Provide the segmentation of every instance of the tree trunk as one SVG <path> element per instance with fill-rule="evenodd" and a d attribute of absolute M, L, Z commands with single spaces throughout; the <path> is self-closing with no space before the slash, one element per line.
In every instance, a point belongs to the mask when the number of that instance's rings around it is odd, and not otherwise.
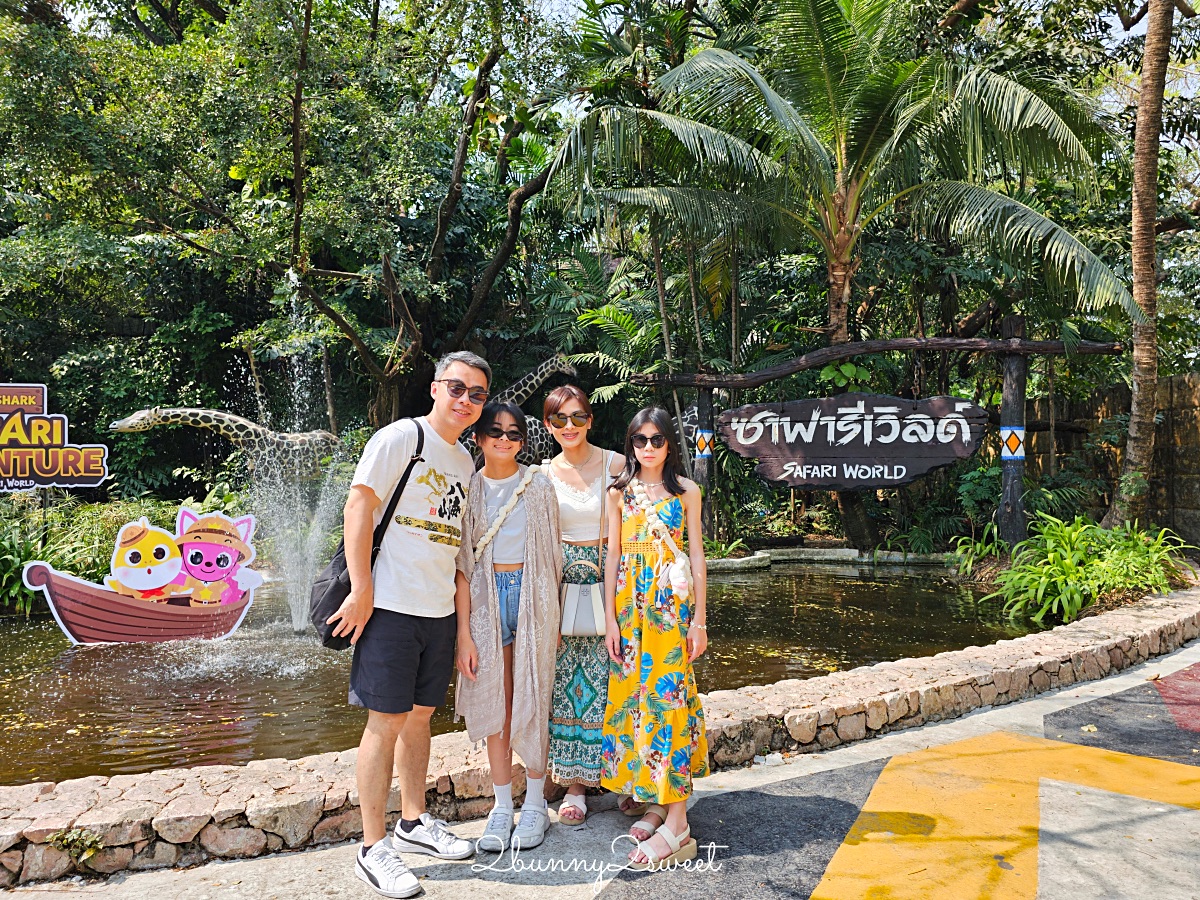
<path fill-rule="evenodd" d="M 293 160 L 293 223 L 291 243 L 290 264 L 296 266 L 300 257 L 305 189 L 304 184 L 303 82 L 308 63 L 308 45 L 311 26 L 312 0 L 306 0 L 295 75 L 291 125 Z"/>
<path fill-rule="evenodd" d="M 1145 520 L 1151 469 L 1153 463 L 1158 380 L 1156 246 L 1157 189 L 1163 100 L 1175 5 L 1173 0 L 1149 0 L 1145 43 L 1135 130 L 1132 212 L 1132 250 L 1133 298 L 1148 320 L 1146 324 L 1134 324 L 1132 390 L 1128 438 L 1121 473 L 1102 525 L 1107 528 L 1134 519 Z"/>
<path fill-rule="evenodd" d="M 656 224 L 652 219 L 650 223 L 650 236 L 655 272 L 655 277 L 665 355 L 668 365 L 668 370 L 673 370 L 673 353 L 671 344 L 665 292 L 665 276 L 662 261 L 661 247 L 655 232 Z M 677 388 L 672 387 L 672 395 L 680 445 L 681 460 L 685 474 L 691 477 L 692 473 L 690 454 L 683 426 L 682 408 Z"/>
<path fill-rule="evenodd" d="M 375 428 L 380 428 L 400 418 L 401 406 L 401 378 L 397 376 L 392 376 L 376 382 L 375 389 L 375 394 L 370 404 L 368 412 L 369 423 Z"/>
<path fill-rule="evenodd" d="M 837 251 L 831 258 L 828 264 L 829 290 L 828 299 L 828 311 L 831 345 L 849 342 L 849 313 L 852 281 L 861 261 L 856 257 L 850 257 L 847 251 L 851 237 L 848 233 L 840 232 L 835 240 Z"/>
<path fill-rule="evenodd" d="M 338 429 L 334 401 L 332 377 L 328 350 L 328 346 L 322 345 L 321 349 L 322 371 L 329 429 L 332 434 L 338 434 Z"/>
<path fill-rule="evenodd" d="M 861 260 L 851 254 L 852 235 L 843 227 L 839 227 L 834 243 L 834 252 L 828 261 L 829 289 L 828 299 L 829 339 L 831 345 L 850 343 L 849 328 L 849 315 L 852 281 Z M 850 544 L 860 551 L 871 550 L 879 544 L 881 539 L 875 524 L 868 516 L 861 491 L 840 491 L 835 493 L 844 531 Z M 845 214 L 839 210 L 839 219 Z"/>

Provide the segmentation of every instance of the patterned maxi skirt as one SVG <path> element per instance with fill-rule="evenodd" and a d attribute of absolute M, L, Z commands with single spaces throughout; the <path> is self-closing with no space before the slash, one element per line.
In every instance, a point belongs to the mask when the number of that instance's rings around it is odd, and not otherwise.
<path fill-rule="evenodd" d="M 562 636 L 556 662 L 549 733 L 549 770 L 554 782 L 566 786 L 577 784 L 596 786 L 600 785 L 602 731 L 609 675 L 609 660 L 603 636 L 589 637 Z M 570 565 L 579 560 L 589 561 L 604 569 L 598 548 L 563 543 L 564 583 L 591 584 L 598 580 L 591 567 Z"/>

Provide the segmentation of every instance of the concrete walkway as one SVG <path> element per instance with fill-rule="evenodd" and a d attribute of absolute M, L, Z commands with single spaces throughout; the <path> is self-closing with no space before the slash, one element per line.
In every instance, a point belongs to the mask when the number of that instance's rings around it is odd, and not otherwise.
<path fill-rule="evenodd" d="M 767 766 L 718 773 L 697 783 L 689 818 L 701 848 L 697 870 L 644 875 L 620 870 L 629 844 L 621 838 L 630 821 L 612 808 L 594 813 L 582 829 L 555 825 L 543 846 L 517 856 L 486 854 L 462 864 L 407 857 L 430 900 L 473 898 L 485 882 L 486 896 L 504 898 L 692 898 L 973 898 L 1073 900 L 1080 897 L 1170 900 L 1200 900 L 1200 675 L 1200 643 L 1110 677 L 969 716 Z M 355 844 L 209 865 L 193 869 L 116 875 L 104 883 L 73 880 L 18 888 L 16 894 L 71 892 L 135 899 L 375 897 L 352 873 Z M 455 827 L 463 837 L 479 837 L 482 820 Z"/>

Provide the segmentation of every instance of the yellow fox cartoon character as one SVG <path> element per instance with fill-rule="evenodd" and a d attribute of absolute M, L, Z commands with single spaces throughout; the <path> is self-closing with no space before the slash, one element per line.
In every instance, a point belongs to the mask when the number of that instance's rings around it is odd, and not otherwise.
<path fill-rule="evenodd" d="M 143 517 L 136 521 L 128 523 L 119 532 L 111 562 L 111 576 L 105 579 L 108 587 L 119 594 L 150 602 L 165 603 L 169 596 L 180 591 L 182 587 L 171 584 L 181 572 L 183 565 L 182 555 L 173 535 L 163 529 L 151 525 L 147 518 Z"/>

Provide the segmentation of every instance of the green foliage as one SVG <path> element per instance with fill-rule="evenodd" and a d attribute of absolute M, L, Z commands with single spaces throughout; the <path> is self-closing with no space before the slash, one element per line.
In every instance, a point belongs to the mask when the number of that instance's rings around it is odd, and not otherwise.
<path fill-rule="evenodd" d="M 871 378 L 870 370 L 860 365 L 848 361 L 838 364 L 830 364 L 821 369 L 819 376 L 820 380 L 846 392 L 859 392 L 867 389 Z"/>
<path fill-rule="evenodd" d="M 743 540 L 739 538 L 729 542 L 725 542 L 715 539 L 704 538 L 704 551 L 707 559 L 725 559 L 730 558 L 737 554 L 744 554 L 746 546 Z"/>
<path fill-rule="evenodd" d="M 86 828 L 73 828 L 58 831 L 50 835 L 47 840 L 49 844 L 59 850 L 67 852 L 73 859 L 79 862 L 85 862 L 105 847 L 100 836 Z"/>
<path fill-rule="evenodd" d="M 960 536 L 954 543 L 953 562 L 959 574 L 968 578 L 972 576 L 977 565 L 982 561 L 988 559 L 1001 559 L 1010 552 L 1007 543 L 1001 538 L 995 525 L 989 522 L 983 528 L 978 537 L 970 535 Z"/>
<path fill-rule="evenodd" d="M 1040 512 L 1031 537 L 1013 547 L 1011 567 L 997 575 L 998 590 L 989 596 L 1003 598 L 1006 611 L 1014 617 L 1027 615 L 1040 624 L 1047 615 L 1061 622 L 1072 622 L 1082 610 L 1106 595 L 1129 591 L 1164 592 L 1191 567 L 1177 559 L 1183 550 L 1192 548 L 1167 529 L 1152 532 L 1133 523 L 1108 531 L 1078 516 L 1068 522 Z"/>
<path fill-rule="evenodd" d="M 1001 482 L 1002 470 L 999 465 L 984 465 L 963 474 L 958 481 L 957 494 L 964 514 L 972 524 L 976 526 L 989 522 L 994 513 L 1001 494 Z"/>

